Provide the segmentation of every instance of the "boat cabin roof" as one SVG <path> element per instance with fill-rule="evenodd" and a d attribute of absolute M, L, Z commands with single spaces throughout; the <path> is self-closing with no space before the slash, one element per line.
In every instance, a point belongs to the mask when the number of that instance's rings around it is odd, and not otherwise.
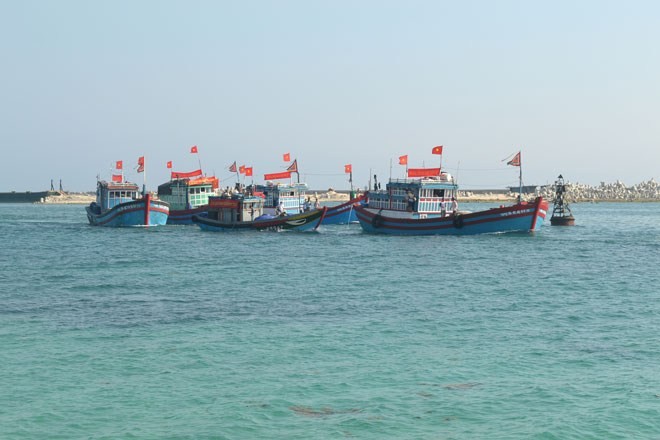
<path fill-rule="evenodd" d="M 386 186 L 387 188 L 396 189 L 416 190 L 423 189 L 451 189 L 455 190 L 459 187 L 454 181 L 451 175 L 443 174 L 441 176 L 435 177 L 427 177 L 415 179 L 391 179 Z"/>
<path fill-rule="evenodd" d="M 120 182 L 122 183 L 115 182 L 99 181 L 98 184 L 99 188 L 109 191 L 114 191 L 118 190 L 123 191 L 139 191 L 139 188 L 137 184 L 129 182 Z"/>

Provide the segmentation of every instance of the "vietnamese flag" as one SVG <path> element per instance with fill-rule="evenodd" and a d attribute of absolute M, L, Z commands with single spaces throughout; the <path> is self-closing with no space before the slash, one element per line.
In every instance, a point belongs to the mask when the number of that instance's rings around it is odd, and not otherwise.
<path fill-rule="evenodd" d="M 346 165 L 345 166 L 345 173 L 352 173 L 352 164 L 348 164 Z"/>
<path fill-rule="evenodd" d="M 193 154 L 198 153 L 198 148 L 195 144 L 195 146 L 192 146 L 190 151 L 192 155 Z"/>
<path fill-rule="evenodd" d="M 123 176 L 121 175 L 117 175 L 113 174 L 112 177 L 112 181 L 114 182 L 121 183 L 123 179 Z"/>
<path fill-rule="evenodd" d="M 116 169 L 120 170 L 123 169 L 123 161 L 119 160 L 121 161 L 116 161 Z"/>
<path fill-rule="evenodd" d="M 443 146 L 437 146 L 432 149 L 432 154 L 441 155 L 442 155 L 443 151 Z"/>
<path fill-rule="evenodd" d="M 239 173 L 241 174 L 245 174 L 246 167 L 244 166 L 246 165 L 241 165 L 239 168 Z"/>
<path fill-rule="evenodd" d="M 167 168 L 170 169 L 172 168 L 172 161 L 168 161 L 166 165 Z"/>
<path fill-rule="evenodd" d="M 402 165 L 407 165 L 408 163 L 408 155 L 404 155 L 399 157 L 399 164 Z"/>
<path fill-rule="evenodd" d="M 146 157 L 142 156 L 138 158 L 138 165 L 137 172 L 139 173 L 144 172 L 145 164 L 145 158 Z"/>
<path fill-rule="evenodd" d="M 246 167 L 245 170 L 245 175 L 246 177 L 251 176 L 253 176 L 253 167 Z"/>
<path fill-rule="evenodd" d="M 518 152 L 511 160 L 507 162 L 507 165 L 515 166 L 520 167 L 521 165 L 521 152 Z"/>
<path fill-rule="evenodd" d="M 288 162 L 290 161 L 290 153 L 284 153 L 283 156 L 283 161 Z"/>

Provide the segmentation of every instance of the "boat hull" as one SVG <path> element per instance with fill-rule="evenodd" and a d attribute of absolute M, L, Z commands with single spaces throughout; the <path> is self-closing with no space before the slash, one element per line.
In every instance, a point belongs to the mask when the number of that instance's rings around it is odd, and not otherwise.
<path fill-rule="evenodd" d="M 86 207 L 87 216 L 90 224 L 94 226 L 117 227 L 132 227 L 165 225 L 167 221 L 169 213 L 169 205 L 159 200 L 154 200 L 148 195 L 141 199 L 119 204 L 111 209 L 99 214 L 91 205 Z"/>
<path fill-rule="evenodd" d="M 204 205 L 195 208 L 182 210 L 170 210 L 170 212 L 167 220 L 167 224 L 176 225 L 189 225 L 193 224 L 192 216 L 207 217 L 208 215 L 208 205 Z"/>
<path fill-rule="evenodd" d="M 523 232 L 531 232 L 539 230 L 547 215 L 548 203 L 540 197 L 531 203 L 520 203 L 515 205 L 490 209 L 483 211 L 440 217 L 418 218 L 388 215 L 387 211 L 371 209 L 359 206 L 355 208 L 359 222 L 365 232 L 371 233 L 395 235 L 468 235 L 490 233 Z"/>
<path fill-rule="evenodd" d="M 357 214 L 355 208 L 355 206 L 361 202 L 365 198 L 362 196 L 349 200 L 349 201 L 336 206 L 328 207 L 327 212 L 323 221 L 323 225 L 331 225 L 357 223 L 358 221 Z"/>
<path fill-rule="evenodd" d="M 206 231 L 221 232 L 246 230 L 269 231 L 283 231 L 287 230 L 304 232 L 305 231 L 315 231 L 321 224 L 328 208 L 324 208 L 319 210 L 310 211 L 300 214 L 275 218 L 266 220 L 259 220 L 230 223 L 222 222 L 205 217 L 193 216 L 193 222 L 197 224 L 201 229 Z"/>

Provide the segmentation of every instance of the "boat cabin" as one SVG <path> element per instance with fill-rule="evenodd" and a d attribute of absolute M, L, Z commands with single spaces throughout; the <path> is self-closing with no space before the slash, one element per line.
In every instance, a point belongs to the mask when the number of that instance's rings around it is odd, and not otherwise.
<path fill-rule="evenodd" d="M 263 194 L 265 198 L 264 206 L 272 212 L 281 202 L 286 213 L 290 215 L 295 214 L 302 213 L 308 187 L 306 183 L 288 183 L 288 184 L 268 182 L 266 185 L 256 185 L 256 191 Z"/>
<path fill-rule="evenodd" d="M 209 203 L 209 196 L 213 196 L 217 194 L 218 182 L 218 177 L 203 177 L 195 179 L 189 179 L 185 178 L 179 179 L 174 179 L 168 182 L 158 186 L 158 198 L 170 204 L 171 210 L 180 210 L 189 209 L 205 205 Z"/>
<path fill-rule="evenodd" d="M 385 190 L 371 191 L 368 195 L 368 208 L 416 213 L 421 218 L 428 216 L 440 216 L 449 211 L 452 198 L 457 198 L 458 186 L 449 173 L 442 173 L 438 176 L 418 178 L 419 179 L 391 179 Z"/>
<path fill-rule="evenodd" d="M 128 182 L 123 182 L 119 183 L 115 182 L 97 181 L 96 203 L 102 211 L 107 211 L 122 203 L 133 201 L 141 198 L 139 188 L 136 184 Z"/>
<path fill-rule="evenodd" d="M 209 202 L 208 219 L 226 223 L 237 223 L 247 221 L 252 221 L 264 214 L 264 200 L 262 197 L 239 194 L 235 194 L 231 198 L 227 197 L 219 197 L 215 196 L 209 197 Z"/>

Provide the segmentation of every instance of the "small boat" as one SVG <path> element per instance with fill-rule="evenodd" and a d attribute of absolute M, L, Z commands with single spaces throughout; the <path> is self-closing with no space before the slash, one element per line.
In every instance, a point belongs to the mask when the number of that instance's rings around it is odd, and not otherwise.
<path fill-rule="evenodd" d="M 357 223 L 358 219 L 355 206 L 362 203 L 365 199 L 364 193 L 344 203 L 334 206 L 328 207 L 327 212 L 323 221 L 323 225 L 344 224 Z"/>
<path fill-rule="evenodd" d="M 264 198 L 250 194 L 235 194 L 230 197 L 209 197 L 208 217 L 193 215 L 193 221 L 204 231 L 232 231 L 239 230 L 282 231 L 286 230 L 301 231 L 315 231 L 321 224 L 328 208 L 317 209 L 298 214 L 274 216 L 264 212 Z"/>
<path fill-rule="evenodd" d="M 456 198 L 458 187 L 451 176 L 444 172 L 437 176 L 414 179 L 391 179 L 385 189 L 368 193 L 366 206 L 355 206 L 359 222 L 365 232 L 396 235 L 463 235 L 487 233 L 528 232 L 539 230 L 547 214 L 548 203 L 540 197 L 530 203 L 522 201 L 510 206 L 504 206 L 476 212 L 465 212 L 446 206 Z"/>
<path fill-rule="evenodd" d="M 115 182 L 97 181 L 97 188 L 96 201 L 85 208 L 89 222 L 94 226 L 122 227 L 145 226 L 154 226 L 166 224 L 169 213 L 169 205 L 165 202 L 154 198 L 143 190 L 142 196 L 136 184 L 128 182 Z"/>
<path fill-rule="evenodd" d="M 562 175 L 558 175 L 558 179 L 555 183 L 555 197 L 553 211 L 550 220 L 551 225 L 556 226 L 571 226 L 575 225 L 575 219 L 567 202 L 563 199 L 566 192 L 566 186 Z"/>
<path fill-rule="evenodd" d="M 169 224 L 193 224 L 192 218 L 194 214 L 201 217 L 208 215 L 208 201 L 210 196 L 218 195 L 218 184 L 219 182 L 217 177 L 198 177 L 193 179 L 185 177 L 186 178 L 174 178 L 170 181 L 159 185 L 158 190 L 158 198 L 170 204 L 170 213 L 167 222 Z"/>

